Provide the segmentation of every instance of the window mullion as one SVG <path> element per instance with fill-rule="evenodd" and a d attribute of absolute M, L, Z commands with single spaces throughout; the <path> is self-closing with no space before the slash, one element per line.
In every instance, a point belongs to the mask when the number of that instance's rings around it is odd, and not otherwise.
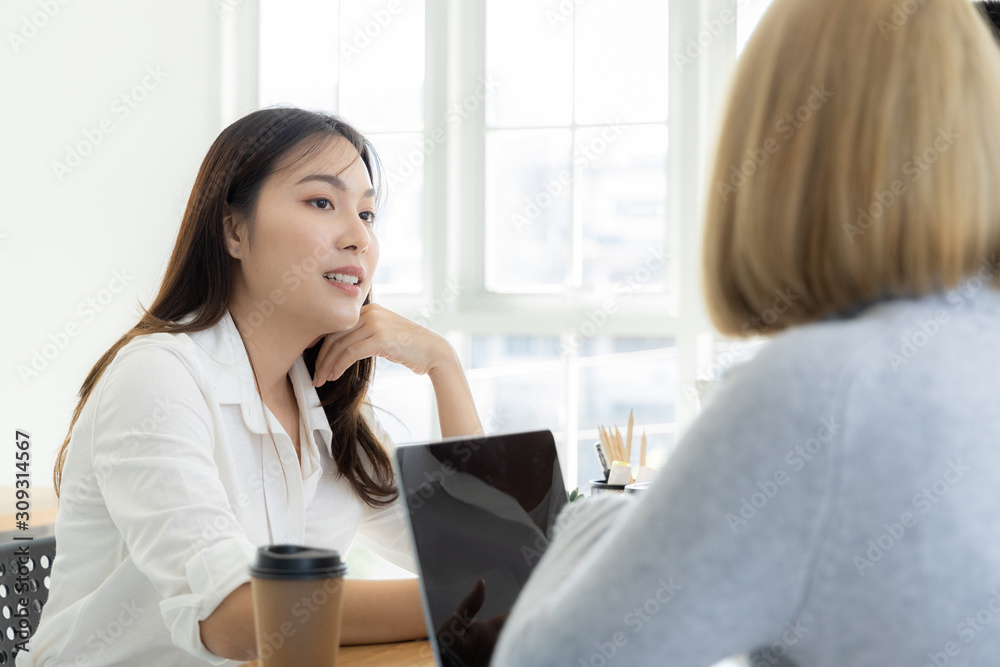
<path fill-rule="evenodd" d="M 562 349 L 568 351 L 563 358 L 563 363 L 565 388 L 564 393 L 566 399 L 564 432 L 565 436 L 563 451 L 559 453 L 563 466 L 564 482 L 568 489 L 579 488 L 578 470 L 579 413 L 580 378 L 578 356 L 569 344 L 568 335 L 564 333 L 561 337 Z"/>
<path fill-rule="evenodd" d="M 583 287 L 583 233 L 582 224 L 583 198 L 581 185 L 583 173 L 583 166 L 578 166 L 573 158 L 579 129 L 576 124 L 576 76 L 577 56 L 576 52 L 577 44 L 577 16 L 574 11 L 572 19 L 571 94 L 572 103 L 571 108 L 570 141 L 570 168 L 572 173 L 571 224 L 570 232 L 571 236 L 570 265 L 571 277 L 569 283 L 573 291 Z"/>
<path fill-rule="evenodd" d="M 725 83 L 735 55 L 736 30 L 733 23 L 725 23 L 721 32 L 693 65 L 672 57 L 669 70 L 668 149 L 668 218 L 675 229 L 677 266 L 678 310 L 677 348 L 678 358 L 677 384 L 675 388 L 677 435 L 681 434 L 697 413 L 696 403 L 684 399 L 685 391 L 695 387 L 699 368 L 710 359 L 713 330 L 707 316 L 701 293 L 701 223 L 704 199 L 709 194 L 706 173 L 718 125 L 715 115 L 723 99 Z M 733 9 L 733 0 L 705 0 L 696 4 L 683 0 L 670 0 L 669 40 L 671 44 L 684 45 L 691 35 L 697 35 L 704 21 Z"/>
<path fill-rule="evenodd" d="M 449 67 L 447 86 L 448 179 L 447 214 L 448 264 L 454 268 L 458 278 L 457 308 L 462 309 L 468 301 L 485 294 L 486 237 L 485 220 L 485 111 L 487 90 L 485 56 L 486 29 L 485 24 L 485 0 L 447 0 L 448 27 L 447 52 Z"/>
<path fill-rule="evenodd" d="M 583 178 L 583 165 L 578 165 L 573 158 L 577 139 L 578 128 L 573 127 L 570 131 L 570 167 L 572 175 L 571 188 L 571 226 L 570 230 L 571 238 L 570 268 L 571 276 L 569 283 L 571 290 L 576 291 L 583 287 L 583 190 L 580 186 Z"/>
<path fill-rule="evenodd" d="M 432 0 L 425 3 L 425 66 L 423 154 L 424 160 L 423 240 L 425 249 L 422 268 L 425 286 L 423 293 L 426 302 L 431 302 L 445 292 L 449 280 L 457 278 L 457 270 L 449 265 L 448 222 L 448 191 L 449 159 L 447 125 L 449 66 L 448 39 L 449 24 L 448 5 Z"/>

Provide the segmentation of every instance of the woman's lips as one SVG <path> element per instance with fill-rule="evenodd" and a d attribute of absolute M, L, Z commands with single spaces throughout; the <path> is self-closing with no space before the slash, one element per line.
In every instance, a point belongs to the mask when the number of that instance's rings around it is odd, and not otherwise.
<path fill-rule="evenodd" d="M 333 287 L 351 296 L 359 296 L 361 293 L 360 283 L 352 285 L 327 278 L 326 282 Z"/>

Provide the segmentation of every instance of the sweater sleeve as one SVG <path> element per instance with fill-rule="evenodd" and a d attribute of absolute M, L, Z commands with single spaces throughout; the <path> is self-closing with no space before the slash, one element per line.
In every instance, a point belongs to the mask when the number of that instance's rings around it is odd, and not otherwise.
<path fill-rule="evenodd" d="M 797 400 L 779 378 L 749 377 L 722 386 L 680 443 L 650 489 L 640 498 L 594 498 L 570 505 L 560 517 L 559 532 L 530 579 L 505 625 L 492 664 L 501 666 L 639 664 L 703 667 L 735 654 L 782 642 L 788 648 L 809 630 L 797 616 L 817 553 L 821 550 L 836 482 L 839 418 L 818 401 L 813 405 L 787 405 Z"/>

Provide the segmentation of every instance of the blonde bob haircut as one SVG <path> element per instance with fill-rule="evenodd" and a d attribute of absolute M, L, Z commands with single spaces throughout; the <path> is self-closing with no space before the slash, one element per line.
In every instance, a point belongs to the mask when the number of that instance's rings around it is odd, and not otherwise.
<path fill-rule="evenodd" d="M 1000 50 L 983 18 L 968 0 L 775 0 L 749 41 L 735 71 L 713 167 L 706 210 L 703 275 L 709 315 L 722 334 L 747 336 L 767 333 L 855 310 L 879 299 L 916 296 L 954 288 L 973 274 L 996 288 L 996 255 L 1000 245 Z"/>

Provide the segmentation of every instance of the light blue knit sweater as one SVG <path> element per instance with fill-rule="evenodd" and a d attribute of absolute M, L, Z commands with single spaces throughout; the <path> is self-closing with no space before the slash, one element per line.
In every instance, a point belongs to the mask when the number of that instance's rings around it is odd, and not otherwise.
<path fill-rule="evenodd" d="M 641 499 L 604 497 L 571 504 L 561 516 L 561 529 L 518 601 L 504 629 L 492 665 L 586 667 L 654 665 L 704 667 L 731 655 L 767 646 L 754 665 L 772 665 L 785 656 L 803 667 L 1000 665 L 1000 294 L 974 279 L 948 294 L 878 303 L 855 316 L 796 328 L 779 335 L 747 364 L 733 368 L 684 437 L 652 488 Z"/>

